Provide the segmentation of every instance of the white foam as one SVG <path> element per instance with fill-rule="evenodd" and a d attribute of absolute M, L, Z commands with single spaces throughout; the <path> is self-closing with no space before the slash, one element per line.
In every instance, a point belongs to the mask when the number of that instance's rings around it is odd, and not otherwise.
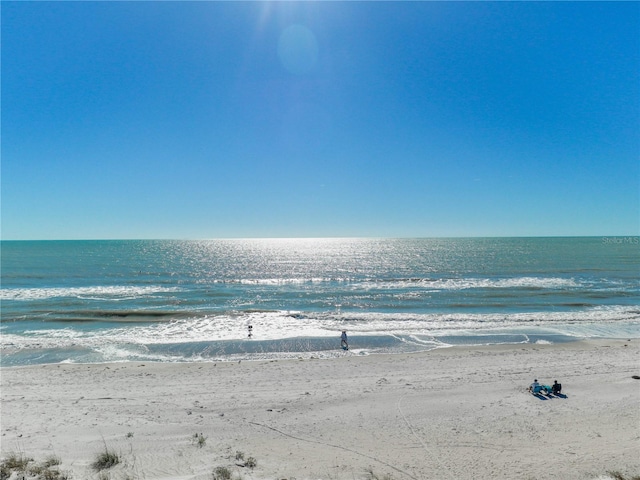
<path fill-rule="evenodd" d="M 85 298 L 98 300 L 108 298 L 113 298 L 130 299 L 162 293 L 169 293 L 181 291 L 178 287 L 146 286 L 89 286 L 91 287 L 45 288 L 30 288 L 24 289 L 18 288 L 4 289 L 0 289 L 0 300 L 11 300 L 26 301 L 68 297 L 73 298 Z"/>
<path fill-rule="evenodd" d="M 275 278 L 253 279 L 243 279 L 235 281 L 228 281 L 225 283 L 237 283 L 245 285 L 258 285 L 269 286 L 313 284 L 335 282 L 341 283 L 349 281 L 351 279 L 343 278 L 306 277 L 297 277 L 293 278 Z"/>
<path fill-rule="evenodd" d="M 437 337 L 449 335 L 489 335 L 501 332 L 522 333 L 542 332 L 580 337 L 602 337 L 639 336 L 640 316 L 637 307 L 611 306 L 590 308 L 581 312 L 535 312 L 508 314 L 415 314 L 393 313 L 300 313 L 286 311 L 252 312 L 239 312 L 233 315 L 210 315 L 167 322 L 122 327 L 80 330 L 73 326 L 62 329 L 42 329 L 26 331 L 21 335 L 3 333 L 0 342 L 1 348 L 63 348 L 74 347 L 103 348 L 109 345 L 127 344 L 139 346 L 248 339 L 248 325 L 253 325 L 252 340 L 276 340 L 300 337 L 316 338 L 337 336 L 341 330 L 346 329 L 350 335 L 371 336 L 392 336 L 405 338 L 416 344 L 437 344 Z"/>
<path fill-rule="evenodd" d="M 524 288 L 537 289 L 549 289 L 572 288 L 581 287 L 580 283 L 572 278 L 546 277 L 517 277 L 497 279 L 491 278 L 460 278 L 438 279 L 408 279 L 390 282 L 371 281 L 362 283 L 362 287 L 366 289 L 392 289 L 405 288 L 409 289 L 422 288 L 435 291 L 440 290 L 494 289 Z"/>

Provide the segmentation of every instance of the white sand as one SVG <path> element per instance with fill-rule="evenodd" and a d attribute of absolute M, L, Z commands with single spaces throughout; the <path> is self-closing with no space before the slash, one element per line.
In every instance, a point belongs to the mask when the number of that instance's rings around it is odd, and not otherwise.
<path fill-rule="evenodd" d="M 331 360 L 314 359 L 240 363 L 55 365 L 1 369 L 1 456 L 17 452 L 41 460 L 52 453 L 63 459 L 61 469 L 76 479 L 99 478 L 90 465 L 106 445 L 120 455 L 123 462 L 109 471 L 108 479 L 211 479 L 214 467 L 225 466 L 244 479 L 298 479 L 348 480 L 368 478 L 369 469 L 381 478 L 406 479 L 532 479 L 536 478 L 581 479 L 597 478 L 609 471 L 640 475 L 640 381 L 631 377 L 640 374 L 640 341 L 609 340 L 555 345 L 527 345 L 445 349 L 410 355 L 347 356 Z M 548 384 L 558 378 L 568 397 L 542 400 L 525 392 L 534 377 Z M 258 460 L 254 470 L 236 465 L 236 450 Z M 202 449 L 193 440 L 198 432 L 207 438 Z"/>

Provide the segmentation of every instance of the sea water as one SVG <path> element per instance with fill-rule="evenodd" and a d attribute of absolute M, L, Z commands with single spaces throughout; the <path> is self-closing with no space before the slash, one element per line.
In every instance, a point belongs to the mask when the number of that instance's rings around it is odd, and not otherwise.
<path fill-rule="evenodd" d="M 571 238 L 352 239 L 264 239 L 185 241 L 1 241 L 1 360 L 3 366 L 65 362 L 148 361 L 210 361 L 411 352 L 452 345 L 545 342 L 561 342 L 582 338 L 636 338 L 640 336 L 640 245 L 637 237 L 583 237 Z M 346 329 L 351 349 L 340 349 L 340 332 Z"/>

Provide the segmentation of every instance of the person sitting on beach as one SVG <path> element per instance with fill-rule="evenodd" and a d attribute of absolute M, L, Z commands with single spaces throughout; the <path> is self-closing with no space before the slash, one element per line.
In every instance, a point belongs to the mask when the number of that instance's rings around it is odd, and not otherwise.
<path fill-rule="evenodd" d="M 542 388 L 537 379 L 534 379 L 534 381 L 530 386 L 528 390 L 533 393 L 539 393 L 541 389 Z"/>
<path fill-rule="evenodd" d="M 554 380 L 554 384 L 552 386 L 552 393 L 558 395 L 556 394 L 560 394 L 561 392 L 562 387 L 560 383 L 557 382 L 557 380 Z"/>
<path fill-rule="evenodd" d="M 348 346 L 347 335 L 345 330 L 343 330 L 341 336 L 341 345 L 344 350 L 348 350 L 349 347 Z"/>

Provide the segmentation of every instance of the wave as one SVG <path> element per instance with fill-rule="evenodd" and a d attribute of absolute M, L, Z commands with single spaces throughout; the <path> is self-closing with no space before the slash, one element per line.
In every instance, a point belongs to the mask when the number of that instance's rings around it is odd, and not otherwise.
<path fill-rule="evenodd" d="M 620 325 L 640 322 L 640 308 L 626 306 L 593 307 L 580 312 L 529 312 L 505 314 L 493 313 L 488 314 L 474 313 L 409 314 L 401 313 L 365 313 L 266 311 L 243 311 L 221 314 L 208 314 L 203 316 L 173 319 L 169 321 L 85 329 L 75 327 L 34 329 L 25 331 L 19 336 L 6 331 L 2 337 L 2 345 L 19 344 L 58 345 L 61 340 L 67 340 L 69 345 L 84 344 L 119 343 L 146 344 L 180 343 L 200 341 L 222 341 L 247 339 L 248 325 L 252 325 L 253 339 L 268 340 L 301 337 L 317 338 L 333 336 L 344 329 L 355 335 L 444 335 L 508 329 L 561 329 L 571 325 L 571 330 L 578 330 L 584 325 Z"/>
<path fill-rule="evenodd" d="M 553 289 L 578 288 L 582 286 L 579 282 L 572 278 L 546 277 L 528 277 L 494 278 L 445 278 L 441 279 L 421 278 L 400 279 L 364 282 L 364 285 L 372 288 L 413 288 L 420 287 L 435 290 L 457 290 L 480 289 L 509 289 L 513 288 L 524 289 Z"/>
<path fill-rule="evenodd" d="M 62 287 L 40 288 L 7 288 L 0 289 L 0 300 L 11 300 L 22 301 L 43 300 L 55 298 L 75 298 L 92 299 L 96 300 L 117 298 L 122 299 L 132 299 L 164 293 L 172 293 L 182 291 L 177 287 L 155 286 L 88 286 L 86 287 Z"/>
<path fill-rule="evenodd" d="M 315 277 L 311 278 L 303 277 L 299 277 L 295 278 L 279 278 L 257 279 L 249 279 L 227 280 L 223 283 L 235 283 L 243 285 L 251 285 L 274 286 L 287 285 L 308 284 L 331 283 L 347 283 L 355 280 L 351 278 L 331 278 Z"/>
<path fill-rule="evenodd" d="M 640 330 L 640 309 L 636 306 L 591 307 L 581 312 L 550 312 L 498 314 L 441 314 L 363 313 L 270 311 L 240 311 L 169 320 L 165 322 L 106 324 L 101 327 L 70 324 L 64 328 L 47 328 L 48 323 L 32 323 L 19 333 L 5 325 L 1 325 L 0 350 L 4 366 L 39 363 L 125 361 L 196 361 L 295 357 L 301 354 L 319 357 L 340 355 L 339 340 L 341 330 L 347 330 L 352 348 L 349 354 L 392 353 L 417 351 L 445 346 L 508 343 L 554 342 L 582 338 L 638 338 Z M 252 337 L 248 336 L 248 325 L 252 325 Z"/>
<path fill-rule="evenodd" d="M 623 294 L 633 295 L 638 289 L 637 283 L 603 280 L 578 280 L 574 278 L 522 276 L 524 277 L 494 278 L 473 277 L 467 278 L 393 278 L 381 279 L 342 277 L 305 277 L 249 279 L 223 279 L 194 282 L 199 290 L 206 284 L 276 287 L 312 284 L 317 285 L 344 284 L 350 291 L 365 290 L 393 290 L 422 291 L 507 290 L 555 291 L 559 290 L 584 292 L 586 294 L 607 296 L 605 292 L 617 291 Z M 190 288 L 182 282 L 173 282 L 168 284 L 139 286 L 125 285 L 73 287 L 0 288 L 0 300 L 26 301 L 41 300 L 56 298 L 77 298 L 85 300 L 128 300 L 168 293 L 189 293 Z M 215 290 L 208 290 L 207 295 L 215 294 Z"/>
<path fill-rule="evenodd" d="M 183 318 L 192 315 L 193 311 L 188 313 L 184 312 L 168 310 L 73 310 L 69 311 L 59 312 L 54 315 L 48 312 L 41 316 L 32 315 L 32 319 L 36 319 L 46 322 L 60 322 L 64 323 L 85 322 L 89 322 L 134 323 L 168 321 L 173 319 Z M 26 317 L 22 319 L 29 321 Z"/>
<path fill-rule="evenodd" d="M 351 283 L 354 287 L 387 289 L 406 288 L 431 288 L 435 290 L 459 290 L 481 288 L 481 289 L 512 288 L 546 289 L 575 288 L 582 287 L 582 283 L 573 278 L 549 277 L 540 277 L 524 276 L 526 277 L 492 278 L 473 277 L 469 278 L 433 278 L 423 277 L 378 279 L 351 277 L 315 277 L 226 279 L 214 280 L 213 283 L 249 285 L 270 286 L 334 283 Z"/>

